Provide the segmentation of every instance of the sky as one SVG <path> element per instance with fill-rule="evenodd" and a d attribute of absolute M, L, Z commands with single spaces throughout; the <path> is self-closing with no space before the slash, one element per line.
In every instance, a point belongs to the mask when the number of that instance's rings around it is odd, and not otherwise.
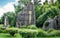
<path fill-rule="evenodd" d="M 19 0 L 0 0 L 0 17 L 3 16 L 4 13 L 9 12 L 14 12 L 15 10 L 13 5 L 16 4 L 17 5 Z M 42 2 L 40 3 L 42 3 L 46 0 L 42 0 Z"/>
<path fill-rule="evenodd" d="M 0 0 L 0 6 L 4 6 L 6 4 L 10 2 L 14 2 L 16 0 Z"/>
<path fill-rule="evenodd" d="M 14 12 L 15 10 L 14 11 L 14 6 L 12 5 L 17 4 L 17 1 L 19 0 L 0 0 L 0 17 L 3 16 L 4 13 L 9 12 Z"/>

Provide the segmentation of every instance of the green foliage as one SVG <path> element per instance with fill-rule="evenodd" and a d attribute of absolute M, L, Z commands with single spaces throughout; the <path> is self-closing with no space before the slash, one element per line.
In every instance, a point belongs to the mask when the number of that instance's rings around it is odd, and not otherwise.
<path fill-rule="evenodd" d="M 3 24 L 0 24 L 0 28 L 4 27 L 3 26 Z"/>
<path fill-rule="evenodd" d="M 7 33 L 6 29 L 4 28 L 0 28 L 0 33 Z"/>
<path fill-rule="evenodd" d="M 16 28 L 6 28 L 7 32 L 12 36 L 14 36 L 18 31 L 18 29 Z"/>
<path fill-rule="evenodd" d="M 7 33 L 6 29 L 4 27 L 3 29 L 3 24 L 0 24 L 0 33 Z"/>
<path fill-rule="evenodd" d="M 20 3 L 27 5 L 28 4 L 30 0 L 21 0 L 17 3 L 21 4 Z"/>
<path fill-rule="evenodd" d="M 38 32 L 37 37 L 47 37 L 47 34 L 49 34 L 45 31 L 41 29 L 38 29 Z"/>
<path fill-rule="evenodd" d="M 1 18 L 0 20 L 0 24 L 3 24 Z"/>
<path fill-rule="evenodd" d="M 14 5 L 15 10 L 16 14 L 19 14 L 17 13 L 21 11 L 25 8 L 23 7 L 26 6 L 28 4 L 29 0 L 20 0 L 19 2 L 18 0 L 18 5 Z"/>
<path fill-rule="evenodd" d="M 4 14 L 1 19 L 3 24 L 4 24 L 4 16 L 7 16 L 8 17 L 8 21 L 11 26 L 15 26 L 16 24 L 16 14 L 12 12 L 8 12 Z"/>
<path fill-rule="evenodd" d="M 36 29 L 38 28 L 34 25 L 30 25 L 26 27 L 29 29 Z"/>
<path fill-rule="evenodd" d="M 0 28 L 0 33 L 8 33 L 12 36 L 15 36 L 16 33 L 18 33 L 24 38 L 29 38 L 42 37 L 55 37 L 60 36 L 60 30 L 48 29 L 50 30 L 45 31 L 40 28 L 38 29 L 24 29 L 26 28 L 23 29 L 19 28 L 21 29 L 15 28 L 9 28 L 3 29 L 5 28 Z"/>
<path fill-rule="evenodd" d="M 60 30 L 53 30 L 55 31 L 52 31 L 48 34 L 50 37 L 55 36 L 53 37 L 57 36 L 60 36 Z"/>
<path fill-rule="evenodd" d="M 43 23 L 45 22 L 47 18 L 54 18 L 56 15 L 60 14 L 59 9 L 57 6 L 49 5 L 44 5 L 39 8 L 37 5 L 38 8 L 36 8 L 36 12 L 34 13 L 38 14 L 36 16 L 37 22 L 36 22 L 38 27 L 42 27 Z M 39 11 L 41 12 L 37 12 L 37 10 Z"/>
<path fill-rule="evenodd" d="M 30 30 L 20 30 L 19 33 L 23 38 L 35 38 L 36 37 L 38 32 L 36 31 L 38 30 L 34 30 L 28 29 Z"/>
<path fill-rule="evenodd" d="M 60 30 L 50 29 L 47 31 L 45 32 L 47 32 L 47 36 L 50 37 L 55 37 L 60 36 Z"/>
<path fill-rule="evenodd" d="M 51 32 L 54 31 L 54 29 L 50 29 L 46 31 L 49 33 Z"/>
<path fill-rule="evenodd" d="M 37 37 L 56 37 L 60 36 L 60 30 L 48 29 L 50 30 L 45 31 L 41 29 L 38 29 L 38 32 Z"/>

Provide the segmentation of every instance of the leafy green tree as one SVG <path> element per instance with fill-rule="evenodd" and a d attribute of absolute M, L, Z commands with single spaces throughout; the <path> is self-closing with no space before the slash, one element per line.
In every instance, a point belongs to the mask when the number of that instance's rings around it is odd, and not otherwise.
<path fill-rule="evenodd" d="M 37 18 L 36 23 L 38 27 L 42 27 L 47 18 L 53 18 L 57 15 L 60 14 L 59 9 L 57 6 L 45 4 L 46 5 L 41 6 L 43 7 L 39 6 L 41 7 L 37 6 L 38 8 L 37 7 L 35 11 L 36 15 L 36 20 Z"/>
<path fill-rule="evenodd" d="M 11 12 L 8 12 L 4 14 L 1 19 L 3 24 L 4 22 L 4 16 L 7 16 L 8 17 L 9 25 L 14 26 L 15 26 L 16 22 L 15 24 L 16 20 L 16 18 L 15 20 L 16 16 L 15 13 Z"/>
<path fill-rule="evenodd" d="M 28 4 L 29 0 L 19 0 L 18 3 L 18 5 L 14 5 L 16 14 L 21 11 L 22 11 L 24 7 Z"/>

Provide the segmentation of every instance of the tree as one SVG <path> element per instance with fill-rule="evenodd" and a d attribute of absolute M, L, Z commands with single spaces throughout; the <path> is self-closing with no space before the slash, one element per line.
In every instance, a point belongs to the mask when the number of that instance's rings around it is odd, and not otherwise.
<path fill-rule="evenodd" d="M 50 18 L 54 18 L 56 15 L 60 14 L 59 9 L 57 6 L 45 4 L 45 5 L 39 7 L 38 5 L 35 11 L 36 15 L 36 20 L 37 18 L 36 23 L 36 24 L 38 27 L 42 27 L 44 23 L 46 20 L 46 19 Z"/>
<path fill-rule="evenodd" d="M 4 16 L 7 16 L 8 17 L 9 25 L 14 26 L 16 25 L 16 17 L 15 13 L 11 12 L 6 12 L 8 13 L 4 13 L 4 14 L 1 18 L 3 25 L 4 23 Z"/>
<path fill-rule="evenodd" d="M 24 7 L 28 4 L 29 0 L 19 0 L 18 3 L 18 5 L 14 5 L 16 14 L 24 9 Z"/>

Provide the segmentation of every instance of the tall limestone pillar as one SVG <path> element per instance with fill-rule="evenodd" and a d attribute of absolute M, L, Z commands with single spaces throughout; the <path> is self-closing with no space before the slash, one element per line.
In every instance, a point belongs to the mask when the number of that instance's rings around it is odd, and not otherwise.
<path fill-rule="evenodd" d="M 26 5 L 22 11 L 18 13 L 16 23 L 16 27 L 19 28 L 23 26 L 25 26 L 35 24 L 35 18 L 34 5 L 34 0 L 30 0 L 30 1 L 27 5 L 27 7 Z"/>
<path fill-rule="evenodd" d="M 4 26 L 2 27 L 7 28 L 8 26 L 8 17 L 6 15 L 4 18 Z"/>
<path fill-rule="evenodd" d="M 34 5 L 34 0 L 30 0 L 30 2 L 27 7 L 27 8 L 29 15 L 29 24 L 35 24 L 35 16 Z"/>

